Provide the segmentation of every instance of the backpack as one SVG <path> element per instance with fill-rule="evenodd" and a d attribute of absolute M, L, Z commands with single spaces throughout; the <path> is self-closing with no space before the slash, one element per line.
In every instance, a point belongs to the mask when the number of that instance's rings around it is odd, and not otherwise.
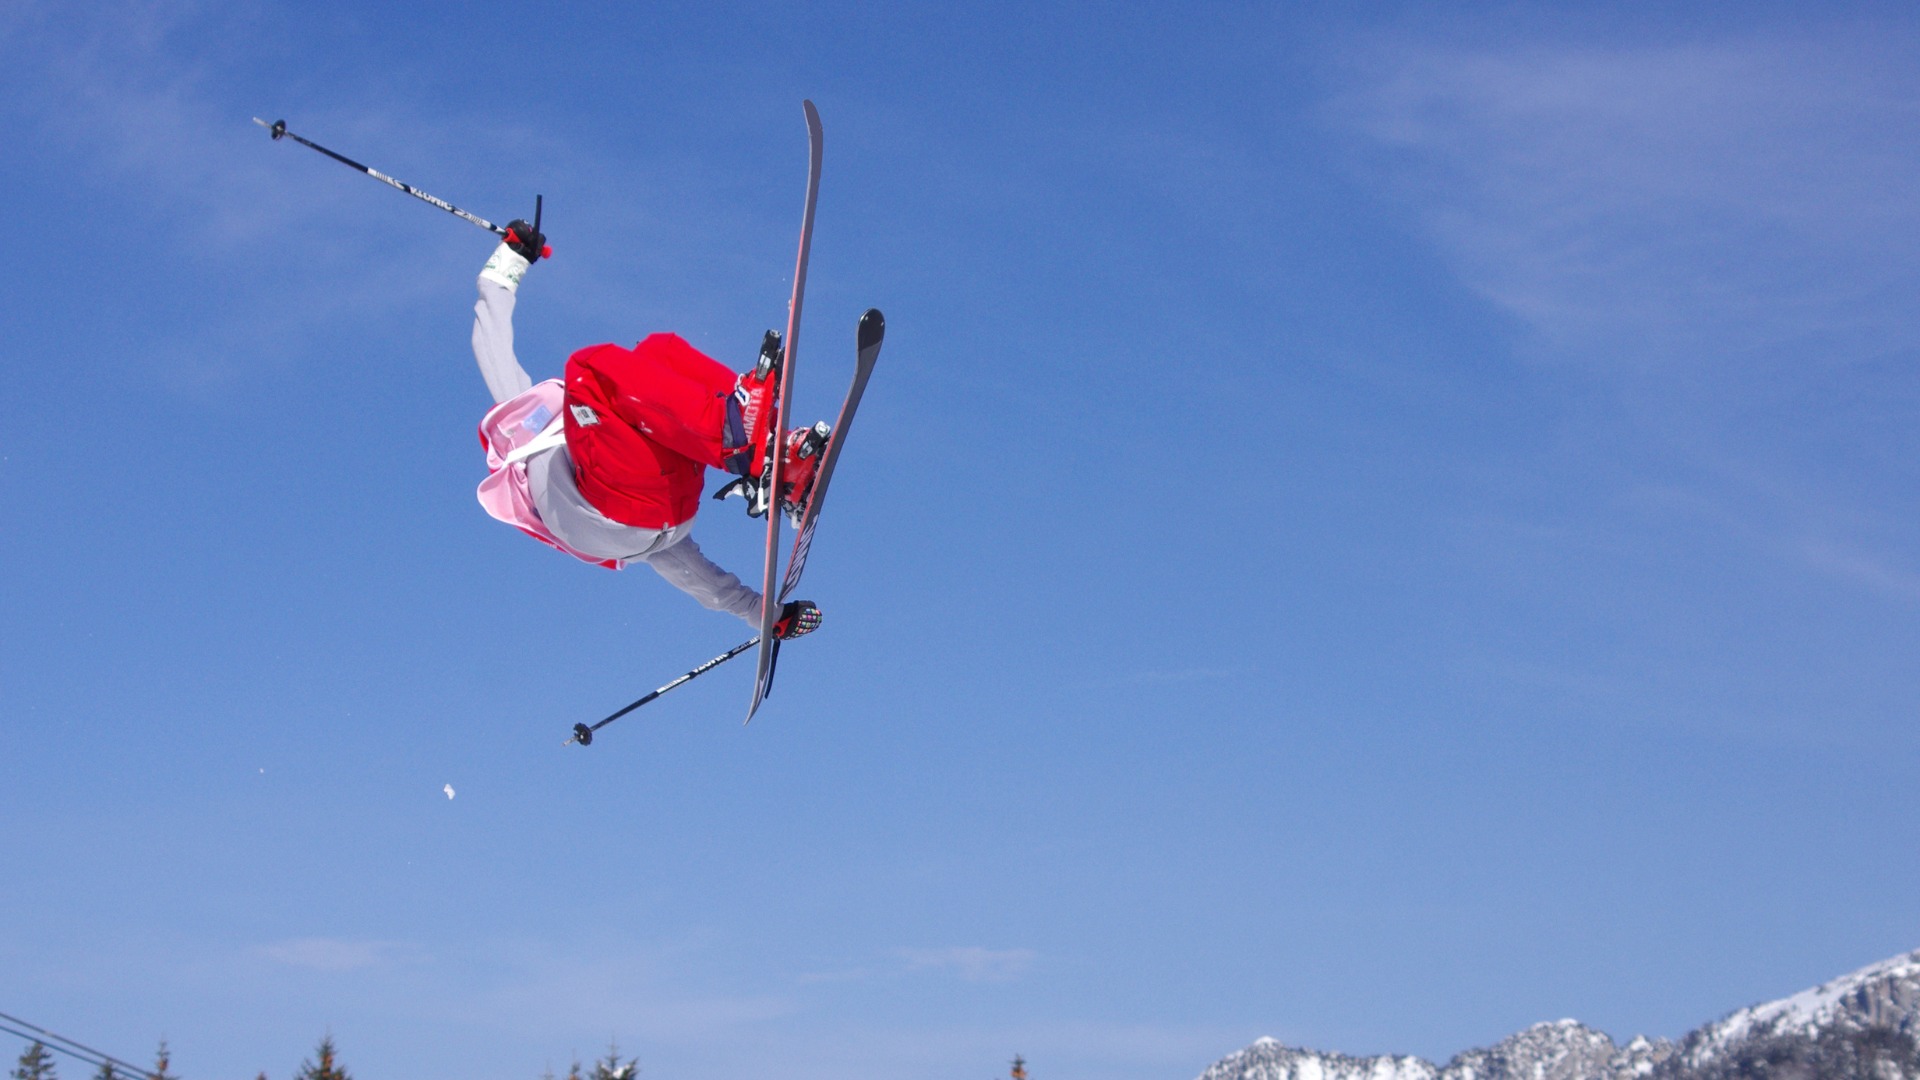
<path fill-rule="evenodd" d="M 564 385 L 560 379 L 549 379 L 489 410 L 479 425 L 479 437 L 486 452 L 490 475 L 478 485 L 477 499 L 488 514 L 557 549 L 582 560 L 616 570 L 624 566 L 624 560 L 597 558 L 572 549 L 546 528 L 533 501 L 525 463 L 530 455 L 567 444 L 563 413 Z"/>

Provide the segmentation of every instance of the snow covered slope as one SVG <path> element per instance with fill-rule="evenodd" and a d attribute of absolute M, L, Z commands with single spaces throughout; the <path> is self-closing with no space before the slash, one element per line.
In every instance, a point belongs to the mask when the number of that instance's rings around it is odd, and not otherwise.
<path fill-rule="evenodd" d="M 1458 1054 L 1439 1075 L 1444 1080 L 1593 1080 L 1628 1080 L 1649 1075 L 1657 1064 L 1672 1054 L 1672 1045 L 1665 1040 L 1654 1041 L 1638 1036 L 1624 1047 L 1617 1047 L 1609 1035 L 1569 1019 L 1537 1024 L 1485 1050 L 1470 1050 Z"/>
<path fill-rule="evenodd" d="M 1244 1050 L 1219 1061 L 1205 1071 L 1199 1080 L 1435 1080 L 1438 1070 L 1431 1063 L 1416 1057 L 1394 1057 L 1382 1056 L 1359 1058 L 1288 1047 L 1270 1038 L 1262 1038 Z"/>
<path fill-rule="evenodd" d="M 1841 1058 L 1872 1050 L 1889 1035 L 1902 1036 L 1910 1042 L 1920 1031 L 1920 954 L 1920 949 L 1867 967 L 1827 983 L 1780 1000 L 1743 1009 L 1687 1035 L 1680 1047 L 1675 1075 L 1752 1075 L 1755 1061 L 1797 1059 L 1817 1077 L 1853 1075 L 1836 1071 L 1848 1065 Z M 1878 1068 L 1881 1075 L 1908 1077 L 1920 1072 L 1910 1066 L 1897 1074 Z M 1777 1067 L 1772 1072 L 1789 1075 Z"/>
<path fill-rule="evenodd" d="M 1689 1034 L 1678 1046 L 1640 1036 L 1620 1047 L 1607 1034 L 1570 1020 L 1537 1024 L 1488 1048 L 1461 1052 L 1443 1067 L 1413 1056 L 1354 1057 L 1286 1046 L 1265 1038 L 1207 1068 L 1201 1080 L 1737 1080 L 1920 1080 L 1920 950 L 1873 965 L 1788 998 L 1741 1010 Z"/>
<path fill-rule="evenodd" d="M 1537 1024 L 1488 1048 L 1462 1052 L 1443 1068 L 1421 1058 L 1384 1056 L 1357 1058 L 1289 1047 L 1266 1038 L 1208 1068 L 1200 1080 L 1537 1080 L 1627 1080 L 1648 1075 L 1656 1063 L 1672 1052 L 1671 1044 L 1638 1038 L 1625 1047 L 1616 1047 L 1609 1035 L 1569 1020 Z"/>

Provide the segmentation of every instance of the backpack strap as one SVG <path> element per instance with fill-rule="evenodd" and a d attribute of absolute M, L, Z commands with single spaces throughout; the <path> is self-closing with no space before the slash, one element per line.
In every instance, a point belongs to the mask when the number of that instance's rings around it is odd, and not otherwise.
<path fill-rule="evenodd" d="M 564 416 L 556 416 L 535 438 L 509 452 L 502 462 L 502 468 L 524 460 L 537 453 L 559 446 L 564 446 L 566 442 Z"/>

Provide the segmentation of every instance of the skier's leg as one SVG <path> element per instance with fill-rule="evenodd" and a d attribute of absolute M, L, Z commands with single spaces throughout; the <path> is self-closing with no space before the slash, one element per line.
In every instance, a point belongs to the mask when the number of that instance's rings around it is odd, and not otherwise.
<path fill-rule="evenodd" d="M 471 340 L 476 362 L 497 405 L 529 389 L 532 384 L 529 376 L 518 362 L 513 349 L 512 315 L 516 302 L 517 275 L 512 285 L 507 283 L 507 277 L 496 268 L 496 263 L 502 262 L 501 251 L 519 262 L 523 274 L 525 261 L 502 244 L 481 274 L 477 284 L 479 298 L 476 304 Z"/>
<path fill-rule="evenodd" d="M 709 609 L 735 615 L 757 629 L 760 622 L 761 595 L 706 558 L 690 535 L 661 551 L 641 556 L 662 577 Z"/>

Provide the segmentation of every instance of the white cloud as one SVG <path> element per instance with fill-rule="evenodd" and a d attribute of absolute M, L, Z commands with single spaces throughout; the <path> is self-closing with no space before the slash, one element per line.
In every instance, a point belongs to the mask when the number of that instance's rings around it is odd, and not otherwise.
<path fill-rule="evenodd" d="M 274 142 L 251 118 L 277 119 L 272 102 L 236 101 L 213 75 L 230 55 L 269 54 L 286 46 L 242 5 L 157 4 L 141 0 L 112 0 L 76 7 L 29 1 L 0 19 L 0 44 L 12 61 L 0 73 L 0 93 L 9 97 L 0 118 L 23 147 L 26 168 L 55 174 L 90 192 L 98 211 L 155 253 L 155 272 L 235 296 L 215 319 L 144 342 L 136 360 L 177 393 L 197 396 L 268 364 L 293 363 L 288 342 L 332 341 L 340 326 L 420 301 L 442 285 L 419 267 L 485 256 L 472 226 L 380 236 L 384 258 L 367 259 L 364 248 L 338 242 L 346 221 L 376 234 L 384 222 L 435 212 L 290 141 Z M 486 129 L 472 116 L 440 116 L 431 125 L 398 113 L 378 84 L 350 83 L 336 94 L 304 99 L 293 129 L 439 192 L 442 178 L 466 199 L 477 156 L 450 148 L 475 145 Z M 432 183 L 407 168 L 432 163 Z M 259 317 L 264 304 L 272 305 L 273 319 Z M 237 291 L 256 291 L 244 304 Z"/>
<path fill-rule="evenodd" d="M 1036 954 L 1030 950 L 991 950 L 975 946 L 927 949 L 923 948 L 904 948 L 894 950 L 895 955 L 906 961 L 912 969 L 950 969 L 967 981 L 1005 981 L 1017 978 L 1029 968 Z"/>
<path fill-rule="evenodd" d="M 1802 542 L 1802 551 L 1808 563 L 1816 569 L 1854 582 L 1883 597 L 1907 601 L 1920 600 L 1920 575 L 1895 565 L 1897 557 L 1871 554 L 1854 545 L 1827 539 L 1815 539 Z"/>
<path fill-rule="evenodd" d="M 1382 40 L 1361 51 L 1326 116 L 1355 139 L 1358 174 L 1403 208 L 1459 280 L 1521 325 L 1520 352 L 1561 367 L 1579 393 L 1556 402 L 1567 418 L 1558 453 L 1593 455 L 1597 496 L 1632 508 L 1636 489 L 1671 491 L 1669 504 L 1647 508 L 1633 536 L 1686 519 L 1795 572 L 1841 578 L 1886 601 L 1920 600 L 1904 493 L 1911 450 L 1912 355 L 1920 349 L 1920 264 L 1909 251 L 1920 220 L 1920 86 L 1911 79 L 1920 39 L 1912 25 L 1807 28 L 1793 37 L 1754 35 L 1673 44 L 1613 46 L 1526 41 L 1473 50 Z"/>
<path fill-rule="evenodd" d="M 406 958 L 418 950 L 403 943 L 383 941 L 355 941 L 326 938 L 301 938 L 288 940 L 261 947 L 260 953 L 270 959 L 293 966 L 328 972 L 341 972 L 374 967 L 393 959 Z"/>
<path fill-rule="evenodd" d="M 1920 279 L 1908 250 L 1920 213 L 1911 178 L 1920 167 L 1920 91 L 1909 77 L 1916 44 L 1901 35 L 1843 31 L 1816 38 L 1633 48 L 1534 46 L 1476 52 L 1405 46 L 1376 47 L 1332 112 L 1337 121 L 1364 135 L 1377 153 L 1369 170 L 1410 207 L 1467 283 L 1537 329 L 1551 355 L 1601 361 L 1669 362 L 1731 357 L 1782 347 L 1856 353 L 1920 343 L 1920 316 L 1908 301 Z"/>
<path fill-rule="evenodd" d="M 544 941 L 496 942 L 488 947 L 493 972 L 486 997 L 490 1011 L 513 1018 L 518 1030 L 545 1035 L 558 1031 L 614 1033 L 651 1041 L 709 1044 L 740 1039 L 744 1034 L 793 1014 L 800 1006 L 788 995 L 750 992 L 730 993 L 708 985 L 701 966 L 706 946 L 694 940 L 668 946 L 644 945 L 624 938 L 595 938 L 584 948 L 576 942 L 563 947 Z"/>

